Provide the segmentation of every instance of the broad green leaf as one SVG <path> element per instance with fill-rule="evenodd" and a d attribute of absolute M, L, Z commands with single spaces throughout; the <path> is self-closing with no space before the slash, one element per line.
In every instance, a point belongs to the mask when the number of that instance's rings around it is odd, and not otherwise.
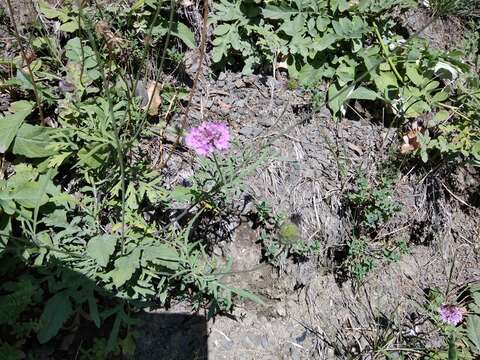
<path fill-rule="evenodd" d="M 434 103 L 442 102 L 448 99 L 450 95 L 449 94 L 448 92 L 444 91 L 439 91 L 433 96 L 431 101 Z"/>
<path fill-rule="evenodd" d="M 33 108 L 33 104 L 29 102 L 25 101 L 20 101 L 12 103 L 11 107 L 12 113 L 5 116 L 0 117 L 0 153 L 5 153 L 10 146 L 22 124 L 25 119 L 31 112 Z"/>
<path fill-rule="evenodd" d="M 169 246 L 162 244 L 157 245 L 145 247 L 143 251 L 142 260 L 150 261 L 155 264 L 163 266 L 169 269 L 174 270 L 178 269 L 179 263 L 179 256 L 176 250 Z"/>
<path fill-rule="evenodd" d="M 171 29 L 171 34 L 177 37 L 181 40 L 191 49 L 196 48 L 195 38 L 193 32 L 184 24 L 180 22 L 173 22 Z M 154 26 L 152 30 L 152 34 L 158 36 L 165 36 L 168 32 L 169 25 L 167 21 L 163 21 L 158 25 Z"/>
<path fill-rule="evenodd" d="M 23 124 L 18 131 L 13 146 L 12 152 L 17 155 L 22 155 L 31 158 L 40 158 L 49 156 L 55 154 L 54 150 L 48 148 L 50 141 L 48 134 L 54 130 L 54 129 L 27 124 Z"/>
<path fill-rule="evenodd" d="M 41 206 L 45 204 L 50 200 L 45 190 L 40 181 L 36 181 L 32 182 L 25 183 L 18 187 L 12 194 L 13 199 L 25 208 L 34 209 L 38 206 Z"/>
<path fill-rule="evenodd" d="M 107 266 L 110 257 L 114 252 L 117 241 L 117 237 L 110 235 L 100 235 L 90 239 L 87 245 L 87 254 L 91 257 L 96 260 L 97 264 L 103 267 Z"/>
<path fill-rule="evenodd" d="M 377 99 L 378 96 L 376 92 L 366 88 L 362 86 L 360 86 L 351 93 L 348 98 L 352 99 L 365 100 L 373 100 Z"/>
<path fill-rule="evenodd" d="M 91 69 L 96 67 L 97 63 L 95 55 L 91 47 L 84 44 L 82 45 L 79 38 L 75 37 L 67 42 L 65 46 L 65 54 L 69 61 L 75 63 L 79 64 L 83 64 L 85 69 Z"/>
<path fill-rule="evenodd" d="M 469 340 L 473 343 L 476 348 L 477 353 L 480 353 L 480 316 L 471 314 L 473 315 L 468 316 L 467 323 L 467 333 Z"/>
<path fill-rule="evenodd" d="M 417 86 L 421 87 L 428 79 L 427 79 L 421 75 L 418 71 L 418 67 L 416 63 L 414 63 L 410 62 L 406 64 L 406 74 L 409 79 Z"/>
<path fill-rule="evenodd" d="M 266 5 L 264 9 L 262 11 L 263 16 L 267 18 L 274 19 L 283 19 L 285 20 L 290 19 L 291 16 L 299 13 L 299 11 L 292 8 L 286 5 L 283 4 L 278 6 L 272 5 Z"/>
<path fill-rule="evenodd" d="M 283 31 L 288 35 L 293 37 L 297 37 L 305 33 L 306 29 L 304 25 L 305 25 L 305 18 L 303 14 L 298 14 L 291 20 L 286 21 L 282 24 L 278 30 L 279 31 Z"/>
<path fill-rule="evenodd" d="M 38 0 L 39 8 L 40 11 L 46 18 L 50 19 L 54 19 L 58 18 L 63 21 L 64 21 L 68 18 L 68 14 L 63 10 L 59 10 L 52 7 L 49 4 L 42 0 Z"/>
<path fill-rule="evenodd" d="M 172 34 L 177 37 L 181 40 L 191 49 L 195 49 L 196 47 L 195 39 L 194 34 L 186 25 L 180 22 L 176 22 L 172 28 Z"/>
<path fill-rule="evenodd" d="M 428 125 L 431 126 L 435 126 L 443 122 L 449 118 L 450 114 L 448 111 L 444 110 L 441 110 L 435 114 L 432 119 L 429 123 Z"/>
<path fill-rule="evenodd" d="M 69 33 L 75 32 L 79 28 L 78 23 L 79 22 L 75 20 L 64 23 L 59 28 L 60 32 L 61 31 Z"/>
<path fill-rule="evenodd" d="M 115 268 L 109 274 L 112 279 L 113 284 L 118 288 L 130 280 L 133 275 L 140 264 L 139 260 L 140 258 L 140 250 L 134 250 L 133 252 L 125 256 L 118 258 L 115 262 Z"/>
<path fill-rule="evenodd" d="M 48 300 L 39 321 L 39 328 L 37 334 L 38 341 L 42 344 L 47 342 L 57 335 L 57 334 L 63 325 L 70 316 L 72 312 L 72 306 L 67 293 L 64 291 L 58 293 Z"/>
<path fill-rule="evenodd" d="M 334 114 L 337 114 L 339 111 L 344 109 L 343 105 L 353 91 L 353 86 L 345 87 L 341 88 L 338 84 L 332 83 L 328 90 L 328 105 Z"/>

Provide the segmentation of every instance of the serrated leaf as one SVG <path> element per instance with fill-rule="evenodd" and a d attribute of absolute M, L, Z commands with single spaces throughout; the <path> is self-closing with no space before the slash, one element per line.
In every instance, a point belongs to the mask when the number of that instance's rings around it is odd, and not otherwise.
<path fill-rule="evenodd" d="M 32 103 L 25 101 L 20 101 L 12 103 L 11 108 L 12 113 L 4 116 L 0 117 L 0 153 L 5 153 L 10 146 L 12 142 L 17 134 L 26 117 L 30 114 L 33 108 Z"/>
<path fill-rule="evenodd" d="M 38 158 L 47 157 L 56 153 L 53 149 L 49 149 L 50 139 L 48 134 L 55 130 L 49 128 L 27 124 L 23 124 L 18 131 L 13 144 L 12 152 L 17 155 L 21 155 L 30 158 Z"/>
<path fill-rule="evenodd" d="M 72 306 L 67 293 L 64 291 L 58 293 L 48 300 L 39 321 L 40 328 L 37 333 L 37 339 L 42 344 L 47 342 L 57 335 L 60 329 L 70 316 L 72 312 Z"/>
<path fill-rule="evenodd" d="M 113 253 L 115 249 L 117 242 L 117 237 L 112 235 L 102 235 L 91 238 L 88 243 L 86 251 L 89 256 L 96 260 L 97 264 L 103 267 L 107 266 L 110 257 Z"/>

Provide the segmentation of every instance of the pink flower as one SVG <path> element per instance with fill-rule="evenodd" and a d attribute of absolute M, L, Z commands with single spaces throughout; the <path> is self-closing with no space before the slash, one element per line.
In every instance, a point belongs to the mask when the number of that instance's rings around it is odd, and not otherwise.
<path fill-rule="evenodd" d="M 227 126 L 223 123 L 203 122 L 200 126 L 192 128 L 187 135 L 185 141 L 187 146 L 195 151 L 199 155 L 203 155 L 205 156 L 217 150 L 227 150 L 230 146 L 230 134 Z"/>
<path fill-rule="evenodd" d="M 458 324 L 463 320 L 464 311 L 463 309 L 456 306 L 443 304 L 439 306 L 439 311 L 442 321 L 445 323 L 456 326 Z"/>

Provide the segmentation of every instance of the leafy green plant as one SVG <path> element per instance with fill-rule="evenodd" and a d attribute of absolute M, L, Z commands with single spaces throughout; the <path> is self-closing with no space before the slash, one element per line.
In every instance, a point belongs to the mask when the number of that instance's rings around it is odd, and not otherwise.
<path fill-rule="evenodd" d="M 146 306 L 164 306 L 174 299 L 188 300 L 196 309 L 208 305 L 210 314 L 231 309 L 236 295 L 261 303 L 260 297 L 222 282 L 223 275 L 231 270 L 232 262 L 220 268 L 217 259 L 208 252 L 210 245 L 205 238 L 198 236 L 198 226 L 204 219 L 217 217 L 241 191 L 244 179 L 267 157 L 267 152 L 241 151 L 237 148 L 222 156 L 199 158 L 190 186 L 178 186 L 168 183 L 164 172 L 153 167 L 141 144 L 143 140 L 173 131 L 165 126 L 151 124 L 152 117 L 141 96 L 137 97 L 137 86 L 147 86 L 139 80 L 144 66 L 133 66 L 141 57 L 134 58 L 130 64 L 122 56 L 122 43 L 152 36 L 154 44 L 168 45 L 169 34 L 181 39 L 188 47 L 194 47 L 193 33 L 177 19 L 166 22 L 162 5 L 152 1 L 138 1 L 108 26 L 100 21 L 100 14 L 86 5 L 57 8 L 41 2 L 39 7 L 40 15 L 59 23 L 63 42 L 43 33 L 30 45 L 38 53 L 31 63 L 32 73 L 22 71 L 22 59 L 16 59 L 17 74 L 1 73 L 6 78 L 3 85 L 22 94 L 24 99 L 10 103 L 10 109 L 0 117 L 0 148 L 3 170 L 0 182 L 0 255 L 2 259 L 12 256 L 23 264 L 22 271 L 36 278 L 41 277 L 33 291 L 26 286 L 30 283 L 17 281 L 0 290 L 0 305 L 7 327 L 1 339 L 6 352 L 21 350 L 26 342 L 2 338 L 4 334 L 16 333 L 9 322 L 34 308 L 30 324 L 25 324 L 24 339 L 42 344 L 58 341 L 58 335 L 76 328 L 79 316 L 99 329 L 107 325 L 111 327 L 107 338 L 99 340 L 91 356 L 104 357 L 111 353 L 131 351 L 124 330 L 136 323 L 134 313 Z M 184 96 L 183 90 L 165 83 L 161 96 L 167 103 L 164 108 L 158 102 L 156 112 L 171 111 Z M 139 26 L 137 32 L 123 34 L 114 32 L 132 21 Z M 45 111 L 46 123 L 39 125 L 37 113 L 40 107 Z M 184 215 L 178 217 L 178 203 L 185 205 Z M 166 153 L 161 161 L 167 161 L 172 154 Z M 33 79 L 38 89 L 34 94 L 32 88 Z M 177 130 L 173 135 L 183 137 L 183 133 Z"/>
<path fill-rule="evenodd" d="M 438 289 L 433 289 L 430 293 L 428 299 L 428 312 L 431 318 L 444 340 L 444 345 L 438 348 L 430 349 L 429 357 L 433 359 L 476 359 L 480 354 L 480 286 L 476 283 L 472 283 L 463 289 L 463 295 L 468 294 L 467 300 L 463 300 L 461 304 L 456 304 L 456 295 L 462 295 L 453 291 L 446 294 Z M 455 324 L 445 322 L 440 313 L 440 308 L 446 304 L 453 307 L 463 314 L 459 323 Z"/>
<path fill-rule="evenodd" d="M 381 224 L 386 222 L 396 213 L 401 209 L 400 205 L 393 200 L 393 180 L 391 176 L 386 175 L 381 178 L 378 186 L 372 186 L 364 174 L 360 172 L 357 176 L 355 183 L 354 190 L 348 194 L 348 198 L 354 210 L 354 216 L 357 217 L 357 221 L 362 229 L 367 231 L 374 230 Z"/>
<path fill-rule="evenodd" d="M 363 172 L 357 172 L 353 189 L 347 194 L 347 201 L 352 211 L 354 223 L 352 240 L 346 244 L 348 252 L 345 264 L 355 279 L 361 280 L 382 261 L 398 261 L 402 255 L 408 253 L 408 245 L 405 241 L 399 240 L 392 241 L 387 238 L 376 241 L 376 235 L 379 229 L 401 210 L 401 205 L 394 200 L 393 186 L 396 172 L 387 168 L 382 170 L 378 180 L 375 184 L 368 180 Z"/>

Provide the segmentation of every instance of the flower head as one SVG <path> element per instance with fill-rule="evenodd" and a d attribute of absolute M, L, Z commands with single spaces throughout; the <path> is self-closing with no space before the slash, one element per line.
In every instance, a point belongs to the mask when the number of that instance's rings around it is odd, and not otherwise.
<path fill-rule="evenodd" d="M 227 126 L 222 123 L 204 122 L 197 127 L 192 128 L 187 135 L 185 141 L 187 146 L 195 151 L 198 155 L 208 155 L 217 150 L 227 150 L 230 146 L 230 134 Z"/>
<path fill-rule="evenodd" d="M 439 312 L 442 320 L 445 323 L 456 326 L 458 324 L 463 320 L 464 311 L 462 308 L 452 305 L 441 304 L 439 308 Z"/>

